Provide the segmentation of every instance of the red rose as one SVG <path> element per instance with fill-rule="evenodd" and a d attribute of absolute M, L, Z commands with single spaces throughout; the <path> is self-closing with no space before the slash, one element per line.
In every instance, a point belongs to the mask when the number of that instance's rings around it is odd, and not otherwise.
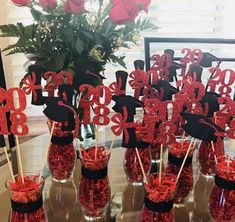
<path fill-rule="evenodd" d="M 109 14 L 110 18 L 111 21 L 118 24 L 123 24 L 134 21 L 137 16 L 138 16 L 138 12 L 143 10 L 147 13 L 148 9 L 149 4 L 150 6 L 151 0 L 111 0 L 111 2 L 113 5 L 111 9 Z"/>
<path fill-rule="evenodd" d="M 39 5 L 45 10 L 51 10 L 55 8 L 56 8 L 57 4 L 57 1 L 55 0 L 39 0 Z"/>
<path fill-rule="evenodd" d="M 67 2 L 65 2 L 64 7 L 64 12 L 66 13 L 70 12 L 74 15 L 76 15 L 84 11 L 84 0 L 67 0 Z"/>
<path fill-rule="evenodd" d="M 11 0 L 12 2 L 13 3 L 19 6 L 25 6 L 31 3 L 31 0 Z"/>

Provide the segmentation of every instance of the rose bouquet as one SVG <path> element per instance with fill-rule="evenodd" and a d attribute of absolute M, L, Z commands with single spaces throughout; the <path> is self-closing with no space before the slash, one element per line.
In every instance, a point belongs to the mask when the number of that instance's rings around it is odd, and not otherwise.
<path fill-rule="evenodd" d="M 32 24 L 26 26 L 21 23 L 4 25 L 0 26 L 0 37 L 17 37 L 18 41 L 14 44 L 10 45 L 3 50 L 8 51 L 8 55 L 19 53 L 24 53 L 29 61 L 33 61 L 37 65 L 43 66 L 46 71 L 52 71 L 57 72 L 63 70 L 69 71 L 74 74 L 74 79 L 79 78 L 79 75 L 88 72 L 97 74 L 103 71 L 107 62 L 119 63 L 125 68 L 124 56 L 119 57 L 115 55 L 115 52 L 122 47 L 127 48 L 132 44 L 136 44 L 138 35 L 142 30 L 155 27 L 150 21 L 139 19 L 139 13 L 143 11 L 147 12 L 150 4 L 151 0 L 111 0 L 109 1 L 103 0 L 16 0 L 11 0 L 16 6 L 29 8 L 34 20 Z"/>

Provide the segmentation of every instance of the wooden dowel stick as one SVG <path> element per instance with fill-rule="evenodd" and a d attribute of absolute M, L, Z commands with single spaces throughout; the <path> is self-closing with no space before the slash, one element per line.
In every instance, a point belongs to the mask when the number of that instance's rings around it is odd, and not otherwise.
<path fill-rule="evenodd" d="M 20 173 L 21 178 L 23 183 L 24 183 L 24 175 L 23 171 L 22 160 L 21 156 L 20 147 L 19 143 L 18 136 L 15 136 L 16 142 L 16 152 L 17 154 L 19 167 Z"/>
<path fill-rule="evenodd" d="M 116 136 L 114 135 L 110 146 L 109 150 L 110 154 L 113 147 Z"/>
<path fill-rule="evenodd" d="M 188 149 L 186 153 L 182 164 L 179 171 L 176 179 L 176 183 L 177 183 L 180 177 L 182 171 L 187 158 L 189 153 L 191 149 L 191 147 L 194 141 L 194 147 L 196 143 L 196 141 L 195 143 L 193 138 L 190 142 Z"/>
<path fill-rule="evenodd" d="M 98 135 L 99 127 L 97 124 L 96 135 L 96 141 L 95 154 L 95 161 L 97 159 L 97 155 L 98 145 Z"/>
<path fill-rule="evenodd" d="M 217 158 L 215 153 L 215 149 L 213 141 L 211 141 L 212 150 L 214 154 L 215 163 L 217 164 Z"/>
<path fill-rule="evenodd" d="M 183 131 L 181 144 L 180 148 L 182 149 L 183 144 L 185 139 L 185 131 Z"/>
<path fill-rule="evenodd" d="M 159 183 L 161 184 L 162 171 L 163 161 L 163 144 L 161 144 L 160 149 L 160 161 L 159 176 Z"/>
<path fill-rule="evenodd" d="M 39 177 L 39 181 L 40 181 L 43 173 L 44 166 L 46 165 L 47 159 L 49 148 L 51 144 L 51 140 L 54 130 L 55 126 L 55 122 L 53 121 L 51 129 L 50 136 L 48 142 L 48 144 L 46 148 L 45 155 L 41 164 L 41 169 Z"/>
<path fill-rule="evenodd" d="M 138 149 L 136 147 L 135 149 L 139 163 L 140 163 L 141 170 L 144 178 L 144 182 L 147 183 L 147 179 L 143 166 L 139 153 Z"/>
<path fill-rule="evenodd" d="M 10 172 L 13 182 L 15 182 L 15 178 L 13 172 L 10 160 L 8 154 L 6 146 L 4 148 L 5 155 L 8 163 L 8 165 Z"/>

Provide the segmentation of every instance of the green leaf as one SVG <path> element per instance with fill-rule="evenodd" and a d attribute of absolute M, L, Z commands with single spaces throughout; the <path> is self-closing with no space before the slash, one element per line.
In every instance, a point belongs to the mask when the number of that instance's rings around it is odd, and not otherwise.
<path fill-rule="evenodd" d="M 82 39 L 78 37 L 77 36 L 76 45 L 76 50 L 79 55 L 81 55 L 81 54 L 84 50 L 85 49 L 85 45 Z"/>
<path fill-rule="evenodd" d="M 49 59 L 48 63 L 45 64 L 46 69 L 49 70 L 56 72 L 57 72 L 63 69 L 65 61 L 65 54 L 62 54 L 58 55 L 52 55 Z"/>
<path fill-rule="evenodd" d="M 42 13 L 39 11 L 33 8 L 30 9 L 32 10 L 30 10 L 33 17 L 35 21 L 40 21 L 40 20 Z"/>
<path fill-rule="evenodd" d="M 114 55 L 110 55 L 110 59 L 115 63 L 117 63 L 126 69 L 127 69 L 126 65 L 124 61 L 125 56 L 118 57 Z"/>

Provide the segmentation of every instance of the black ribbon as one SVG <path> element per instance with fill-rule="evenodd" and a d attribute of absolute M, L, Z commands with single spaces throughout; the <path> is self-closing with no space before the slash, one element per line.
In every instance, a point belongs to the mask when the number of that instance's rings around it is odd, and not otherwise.
<path fill-rule="evenodd" d="M 235 190 L 235 182 L 233 181 L 229 181 L 222 178 L 216 175 L 215 178 L 215 184 L 220 187 L 227 190 Z"/>
<path fill-rule="evenodd" d="M 16 202 L 11 199 L 11 206 L 13 210 L 21 213 L 30 213 L 34 212 L 38 210 L 42 207 L 43 203 L 43 200 L 41 196 L 37 201 L 33 202 L 26 203 L 22 203 Z"/>
<path fill-rule="evenodd" d="M 87 178 L 90 179 L 101 179 L 107 176 L 107 167 L 104 168 L 100 170 L 94 171 L 90 170 L 86 168 L 82 167 L 81 170 L 82 175 Z"/>
<path fill-rule="evenodd" d="M 144 203 L 147 208 L 152 211 L 157 212 L 163 213 L 164 212 L 169 212 L 173 207 L 173 199 L 169 201 L 155 202 L 154 202 L 150 200 L 146 197 L 145 198 Z"/>
<path fill-rule="evenodd" d="M 70 135 L 60 137 L 54 136 L 52 136 L 51 141 L 53 144 L 58 145 L 65 145 L 69 144 L 73 142 L 73 134 L 68 134 Z"/>
<path fill-rule="evenodd" d="M 179 166 L 181 166 L 183 162 L 184 158 L 185 157 L 179 158 L 176 157 L 170 153 L 168 155 L 168 161 L 173 164 Z M 185 166 L 188 166 L 192 164 L 192 157 L 187 157 L 185 163 L 184 167 Z"/>

